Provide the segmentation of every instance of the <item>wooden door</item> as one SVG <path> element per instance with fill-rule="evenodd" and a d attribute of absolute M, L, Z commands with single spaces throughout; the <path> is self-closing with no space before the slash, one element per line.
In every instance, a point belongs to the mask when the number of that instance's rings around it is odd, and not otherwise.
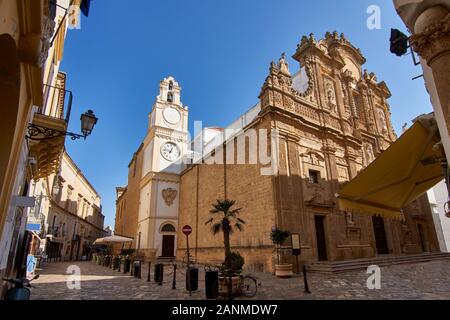
<path fill-rule="evenodd" d="M 163 235 L 162 242 L 162 257 L 174 257 L 174 252 L 175 236 L 173 235 Z"/>
<path fill-rule="evenodd" d="M 419 240 L 422 251 L 425 252 L 427 251 L 426 240 L 424 230 L 422 224 L 418 224 L 417 226 L 418 228 Z"/>
<path fill-rule="evenodd" d="M 315 227 L 316 231 L 317 249 L 319 261 L 326 261 L 328 260 L 327 256 L 326 239 L 325 233 L 324 222 L 325 217 L 321 216 L 315 216 Z"/>
<path fill-rule="evenodd" d="M 372 218 L 375 237 L 376 242 L 377 254 L 387 254 L 389 253 L 385 229 L 384 222 L 383 218 L 378 216 L 373 216 Z"/>

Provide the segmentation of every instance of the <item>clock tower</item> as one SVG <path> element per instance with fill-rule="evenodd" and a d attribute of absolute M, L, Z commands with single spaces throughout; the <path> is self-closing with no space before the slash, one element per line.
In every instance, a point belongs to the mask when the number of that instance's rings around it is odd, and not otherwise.
<path fill-rule="evenodd" d="M 143 158 L 142 167 L 142 175 L 140 183 L 139 213 L 136 243 L 139 250 L 145 252 L 146 256 L 150 258 L 168 257 L 175 257 L 176 247 L 176 233 L 178 229 L 179 199 L 179 175 L 182 169 L 181 158 L 186 154 L 188 147 L 188 108 L 182 104 L 180 97 L 181 93 L 181 88 L 176 80 L 170 76 L 160 81 L 159 93 L 149 115 L 149 124 L 147 134 L 142 145 Z"/>

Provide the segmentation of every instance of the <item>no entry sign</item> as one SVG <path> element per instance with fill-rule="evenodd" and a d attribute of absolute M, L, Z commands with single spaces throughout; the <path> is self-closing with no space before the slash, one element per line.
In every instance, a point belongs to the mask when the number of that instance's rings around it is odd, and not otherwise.
<path fill-rule="evenodd" d="M 182 229 L 183 234 L 185 234 L 187 236 L 191 234 L 192 232 L 192 227 L 188 225 L 185 225 Z"/>

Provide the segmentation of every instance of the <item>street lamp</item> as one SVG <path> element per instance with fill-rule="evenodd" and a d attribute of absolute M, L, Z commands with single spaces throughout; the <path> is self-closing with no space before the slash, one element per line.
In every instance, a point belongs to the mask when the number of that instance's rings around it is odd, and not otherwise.
<path fill-rule="evenodd" d="M 29 123 L 28 127 L 28 131 L 27 138 L 31 140 L 36 140 L 38 141 L 51 139 L 56 137 L 65 136 L 69 136 L 73 140 L 79 139 L 81 138 L 86 139 L 91 133 L 98 119 L 95 115 L 92 110 L 89 110 L 80 116 L 81 123 L 81 129 L 82 135 L 66 131 L 59 130 L 46 127 Z"/>
<path fill-rule="evenodd" d="M 84 139 L 85 138 L 89 135 L 90 135 L 98 119 L 95 116 L 92 110 L 88 110 L 86 113 L 82 114 L 80 118 L 81 122 L 81 131 L 84 135 Z"/>

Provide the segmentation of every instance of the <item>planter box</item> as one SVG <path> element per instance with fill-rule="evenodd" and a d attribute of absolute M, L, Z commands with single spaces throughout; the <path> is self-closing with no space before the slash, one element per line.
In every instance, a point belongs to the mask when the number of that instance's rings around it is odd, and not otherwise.
<path fill-rule="evenodd" d="M 228 296 L 228 289 L 229 277 L 219 276 L 218 279 L 218 288 L 219 296 Z M 232 296 L 238 296 L 239 294 L 239 287 L 240 277 L 238 276 L 232 276 L 231 279 L 232 289 L 231 287 L 232 292 Z"/>
<path fill-rule="evenodd" d="M 291 264 L 279 264 L 281 265 L 275 264 L 275 275 L 280 278 L 289 278 L 293 276 L 293 265 Z"/>

